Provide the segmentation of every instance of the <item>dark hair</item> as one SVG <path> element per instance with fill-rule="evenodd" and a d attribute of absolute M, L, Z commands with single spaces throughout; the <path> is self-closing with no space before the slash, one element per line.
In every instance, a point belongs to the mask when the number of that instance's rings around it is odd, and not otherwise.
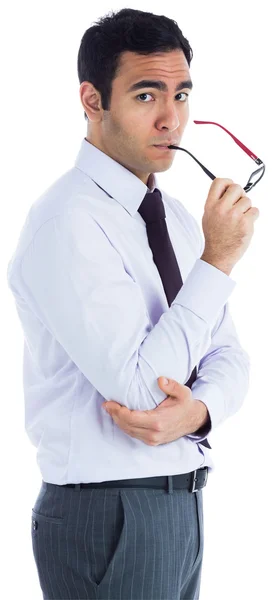
<path fill-rule="evenodd" d="M 77 63 L 78 76 L 80 84 L 84 81 L 90 81 L 100 93 L 103 110 L 110 110 L 110 105 L 113 79 L 118 76 L 120 69 L 120 56 L 124 51 L 129 51 L 144 55 L 159 52 L 169 52 L 176 49 L 181 49 L 184 53 L 189 66 L 193 56 L 193 52 L 188 41 L 183 35 L 176 22 L 165 16 L 128 8 L 124 8 L 117 12 L 112 11 L 105 16 L 100 18 L 96 23 L 84 32 L 79 49 Z M 88 119 L 85 111 L 83 116 Z"/>

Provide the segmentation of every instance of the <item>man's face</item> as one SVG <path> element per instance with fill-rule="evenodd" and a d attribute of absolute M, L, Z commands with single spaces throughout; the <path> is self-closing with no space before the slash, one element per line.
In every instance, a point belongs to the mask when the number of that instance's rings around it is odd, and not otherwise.
<path fill-rule="evenodd" d="M 111 102 L 109 111 L 101 111 L 101 118 L 92 122 L 86 139 L 133 173 L 147 185 L 148 178 L 151 173 L 166 171 L 170 168 L 176 154 L 175 150 L 155 148 L 154 144 L 179 144 L 189 117 L 189 111 L 188 98 L 186 94 L 190 94 L 190 88 L 188 82 L 183 88 L 182 83 L 190 81 L 190 75 L 188 63 L 183 52 L 179 50 L 175 50 L 168 53 L 159 53 L 142 56 L 131 52 L 124 52 L 121 57 L 120 72 L 113 82 Z M 130 90 L 133 85 L 143 80 L 160 81 L 167 86 L 163 91 L 143 84 L 138 89 Z"/>

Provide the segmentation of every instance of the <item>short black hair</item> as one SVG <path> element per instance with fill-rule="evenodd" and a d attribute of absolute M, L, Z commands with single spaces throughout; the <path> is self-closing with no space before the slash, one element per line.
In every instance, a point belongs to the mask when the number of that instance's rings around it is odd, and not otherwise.
<path fill-rule="evenodd" d="M 192 48 L 175 21 L 165 16 L 128 8 L 124 8 L 117 12 L 112 11 L 99 19 L 95 24 L 85 31 L 80 44 L 77 61 L 77 67 L 79 82 L 88 81 L 93 84 L 96 89 L 100 93 L 103 110 L 110 110 L 113 79 L 118 76 L 120 65 L 120 55 L 126 51 L 146 55 L 157 52 L 170 52 L 177 49 L 183 51 L 189 66 L 193 56 Z M 84 116 L 87 121 L 87 115 L 84 111 Z"/>

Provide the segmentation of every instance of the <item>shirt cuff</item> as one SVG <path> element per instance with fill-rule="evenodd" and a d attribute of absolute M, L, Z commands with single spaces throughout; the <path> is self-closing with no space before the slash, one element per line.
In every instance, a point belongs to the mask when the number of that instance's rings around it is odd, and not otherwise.
<path fill-rule="evenodd" d="M 187 308 L 199 316 L 210 325 L 213 324 L 219 313 L 223 308 L 237 283 L 229 276 L 209 263 L 201 259 L 197 259 L 192 270 L 189 273 L 183 285 L 172 304 L 178 304 Z"/>
<path fill-rule="evenodd" d="M 205 439 L 210 432 L 224 421 L 226 417 L 225 410 L 225 396 L 220 386 L 216 383 L 205 382 L 205 378 L 203 377 L 194 382 L 191 389 L 193 398 L 200 400 L 206 405 L 210 419 L 210 427 L 206 424 L 207 431 L 201 436 L 201 440 Z M 195 432 L 187 436 L 194 438 L 198 434 Z"/>

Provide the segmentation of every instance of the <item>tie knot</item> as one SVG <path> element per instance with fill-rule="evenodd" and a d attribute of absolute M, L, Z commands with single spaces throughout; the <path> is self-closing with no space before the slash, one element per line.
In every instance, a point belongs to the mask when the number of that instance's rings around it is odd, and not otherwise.
<path fill-rule="evenodd" d="M 165 218 L 165 211 L 161 193 L 159 189 L 155 188 L 154 192 L 147 192 L 138 210 L 138 211 L 146 223 L 151 223 Z"/>

